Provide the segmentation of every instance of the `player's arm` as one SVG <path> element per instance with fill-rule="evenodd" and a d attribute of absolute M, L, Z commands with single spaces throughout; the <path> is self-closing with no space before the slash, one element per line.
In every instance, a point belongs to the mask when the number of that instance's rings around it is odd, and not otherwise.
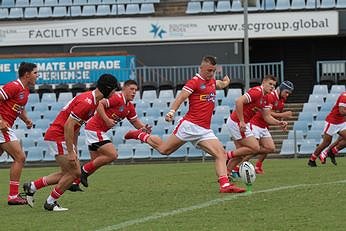
<path fill-rule="evenodd" d="M 231 82 L 229 77 L 226 75 L 225 75 L 223 79 L 224 80 L 216 80 L 216 89 L 223 89 L 229 86 L 230 82 Z"/>
<path fill-rule="evenodd" d="M 28 129 L 32 128 L 33 124 L 32 120 L 28 117 L 26 110 L 24 109 L 20 115 L 18 116 L 26 125 Z"/>
<path fill-rule="evenodd" d="M 244 104 L 247 104 L 248 102 L 248 100 L 246 96 L 244 95 L 240 96 L 235 102 L 235 110 L 237 115 L 240 122 L 240 128 L 244 127 L 245 129 L 244 115 L 243 110 Z"/>
<path fill-rule="evenodd" d="M 79 121 L 75 119 L 71 114 L 66 121 L 64 125 L 64 133 L 65 141 L 67 149 L 68 154 L 67 157 L 69 160 L 73 161 L 77 160 L 77 154 L 73 148 L 74 143 L 76 140 L 75 136 L 76 136 L 74 129 L 75 126 L 80 126 L 79 123 Z"/>
<path fill-rule="evenodd" d="M 5 120 L 4 121 L 1 115 L 0 116 L 0 130 L 5 131 L 7 131 L 10 126 L 9 125 Z M 5 99 L 3 95 L 4 94 L 0 94 L 0 102 L 5 101 Z"/>
<path fill-rule="evenodd" d="M 108 100 L 106 99 L 102 99 L 99 103 L 99 104 L 97 108 L 97 112 L 99 115 L 105 122 L 107 126 L 108 127 L 112 127 L 116 125 L 117 123 L 117 121 L 113 119 L 108 117 L 106 114 L 106 108 L 108 108 Z"/>
<path fill-rule="evenodd" d="M 166 115 L 165 118 L 166 121 L 172 121 L 174 117 L 175 112 L 179 109 L 180 105 L 190 96 L 190 93 L 187 91 L 183 89 L 176 98 L 171 105 L 170 110 Z"/>
<path fill-rule="evenodd" d="M 263 118 L 268 124 L 273 125 L 280 125 L 284 131 L 285 129 L 286 131 L 288 123 L 285 121 L 281 121 L 274 118 L 271 114 L 271 109 L 265 108 L 262 110 L 262 114 Z"/>
<path fill-rule="evenodd" d="M 146 126 L 137 116 L 136 118 L 135 118 L 131 120 L 130 121 L 131 124 L 137 129 L 138 129 L 142 128 Z"/>
<path fill-rule="evenodd" d="M 271 115 L 275 118 L 280 118 L 287 119 L 292 117 L 293 113 L 292 111 L 278 112 L 271 111 Z"/>

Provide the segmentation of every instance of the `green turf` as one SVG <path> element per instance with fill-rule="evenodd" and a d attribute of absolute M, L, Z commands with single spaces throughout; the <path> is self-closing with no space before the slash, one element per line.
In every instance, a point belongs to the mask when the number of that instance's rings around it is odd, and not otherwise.
<path fill-rule="evenodd" d="M 121 230 L 158 230 L 187 230 L 285 230 L 345 230 L 346 221 L 343 217 L 346 204 L 345 189 L 346 183 L 341 182 L 335 183 L 346 179 L 346 158 L 338 158 L 339 165 L 335 167 L 328 162 L 325 166 L 312 169 L 306 166 L 307 159 L 294 159 L 266 160 L 265 165 L 265 175 L 258 176 L 253 186 L 253 193 L 240 196 L 233 194 L 219 194 L 214 169 L 213 162 L 197 163 L 117 165 L 107 166 L 101 169 L 88 179 L 90 186 L 82 193 L 72 193 L 67 191 L 60 200 L 61 206 L 71 209 L 67 212 L 46 212 L 42 206 L 50 191 L 50 187 L 41 190 L 35 194 L 36 203 L 34 209 L 27 206 L 7 206 L 8 176 L 9 169 L 0 169 L 0 216 L 3 221 L 0 226 L 0 230 L 101 230 L 108 227 Z M 22 177 L 23 182 L 51 173 L 57 168 L 25 168 Z"/>

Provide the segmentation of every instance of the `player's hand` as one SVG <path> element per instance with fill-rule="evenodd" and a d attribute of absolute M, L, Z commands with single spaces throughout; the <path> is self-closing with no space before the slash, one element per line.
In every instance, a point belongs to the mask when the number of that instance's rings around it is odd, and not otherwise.
<path fill-rule="evenodd" d="M 279 125 L 280 125 L 283 131 L 287 131 L 288 126 L 288 122 L 286 121 L 280 121 Z"/>
<path fill-rule="evenodd" d="M 0 130 L 3 131 L 8 131 L 9 126 L 10 127 L 8 123 L 6 121 L 2 120 L 0 120 Z"/>
<path fill-rule="evenodd" d="M 26 126 L 29 130 L 30 129 L 33 127 L 33 123 L 32 120 L 29 119 L 25 121 Z"/>
<path fill-rule="evenodd" d="M 246 130 L 246 124 L 242 121 L 240 122 L 239 123 L 239 128 L 241 132 L 245 132 Z"/>
<path fill-rule="evenodd" d="M 229 85 L 231 81 L 228 75 L 225 75 L 222 81 L 223 81 L 224 87 L 224 88 L 228 86 L 229 86 Z"/>
<path fill-rule="evenodd" d="M 68 152 L 67 157 L 68 160 L 72 161 L 76 161 L 77 159 L 77 155 L 75 151 L 71 151 L 73 152 Z"/>
<path fill-rule="evenodd" d="M 141 130 L 149 134 L 151 134 L 152 130 L 152 126 L 148 124 L 145 125 L 145 126 L 141 128 Z"/>
<path fill-rule="evenodd" d="M 171 122 L 174 118 L 175 110 L 171 109 L 173 110 L 171 110 L 165 115 L 165 119 L 167 122 Z"/>
<path fill-rule="evenodd" d="M 117 123 L 117 121 L 113 119 L 109 118 L 105 121 L 107 127 L 111 127 L 110 128 L 115 126 Z"/>

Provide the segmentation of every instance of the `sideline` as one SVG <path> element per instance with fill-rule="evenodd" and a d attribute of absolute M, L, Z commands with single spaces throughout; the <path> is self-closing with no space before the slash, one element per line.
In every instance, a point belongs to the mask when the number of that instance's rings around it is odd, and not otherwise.
<path fill-rule="evenodd" d="M 131 226 L 137 224 L 146 223 L 144 222 L 160 219 L 165 217 L 172 216 L 186 212 L 187 212 L 208 207 L 219 204 L 226 201 L 230 201 L 235 199 L 239 197 L 245 197 L 257 194 L 273 192 L 290 189 L 324 185 L 333 184 L 341 184 L 346 183 L 346 180 L 342 180 L 338 181 L 312 184 L 302 184 L 287 186 L 278 187 L 274 188 L 257 191 L 251 193 L 235 194 L 230 195 L 225 197 L 212 200 L 202 203 L 187 207 L 181 208 L 167 212 L 163 212 L 155 214 L 145 217 L 131 220 L 127 221 L 100 229 L 95 231 L 112 231 L 117 230 Z"/>

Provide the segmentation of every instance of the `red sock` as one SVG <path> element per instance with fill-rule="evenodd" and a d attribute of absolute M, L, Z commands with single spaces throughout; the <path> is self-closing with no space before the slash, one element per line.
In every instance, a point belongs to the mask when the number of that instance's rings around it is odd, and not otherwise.
<path fill-rule="evenodd" d="M 220 185 L 220 187 L 226 187 L 230 185 L 228 177 L 225 175 L 224 176 L 220 176 L 218 180 L 218 181 Z"/>
<path fill-rule="evenodd" d="M 9 190 L 10 188 L 9 192 L 9 196 L 14 196 L 18 195 L 19 183 L 18 181 L 10 181 L 9 184 Z"/>
<path fill-rule="evenodd" d="M 58 198 L 61 197 L 64 192 L 56 187 L 52 190 L 52 191 L 50 195 L 50 196 L 56 200 L 60 199 Z"/>
<path fill-rule="evenodd" d="M 46 181 L 46 177 L 41 177 L 43 178 L 40 178 L 35 181 L 34 180 L 34 184 L 37 190 L 38 190 L 43 187 L 47 186 L 48 184 Z"/>
<path fill-rule="evenodd" d="M 80 184 L 80 178 L 78 178 L 74 180 L 73 183 L 74 184 Z"/>
<path fill-rule="evenodd" d="M 149 134 L 145 132 L 141 132 L 138 136 L 138 139 L 142 141 L 143 142 L 147 143 L 147 141 L 150 135 Z"/>
<path fill-rule="evenodd" d="M 258 160 L 256 163 L 256 167 L 261 168 L 262 168 L 262 164 L 263 162 Z"/>
<path fill-rule="evenodd" d="M 333 147 L 331 150 L 331 151 L 334 155 L 338 154 L 338 150 L 339 151 L 337 147 Z"/>
<path fill-rule="evenodd" d="M 317 158 L 318 157 L 314 154 L 312 154 L 310 158 L 311 161 L 315 161 Z"/>
<path fill-rule="evenodd" d="M 236 165 L 233 169 L 234 172 L 239 172 L 239 165 Z"/>
<path fill-rule="evenodd" d="M 91 175 L 96 169 L 94 165 L 93 161 L 91 161 L 87 163 L 82 167 L 85 172 L 89 174 L 87 175 Z"/>
<path fill-rule="evenodd" d="M 225 154 L 227 155 L 227 159 L 231 159 L 235 157 L 234 155 L 234 151 L 229 151 Z"/>

